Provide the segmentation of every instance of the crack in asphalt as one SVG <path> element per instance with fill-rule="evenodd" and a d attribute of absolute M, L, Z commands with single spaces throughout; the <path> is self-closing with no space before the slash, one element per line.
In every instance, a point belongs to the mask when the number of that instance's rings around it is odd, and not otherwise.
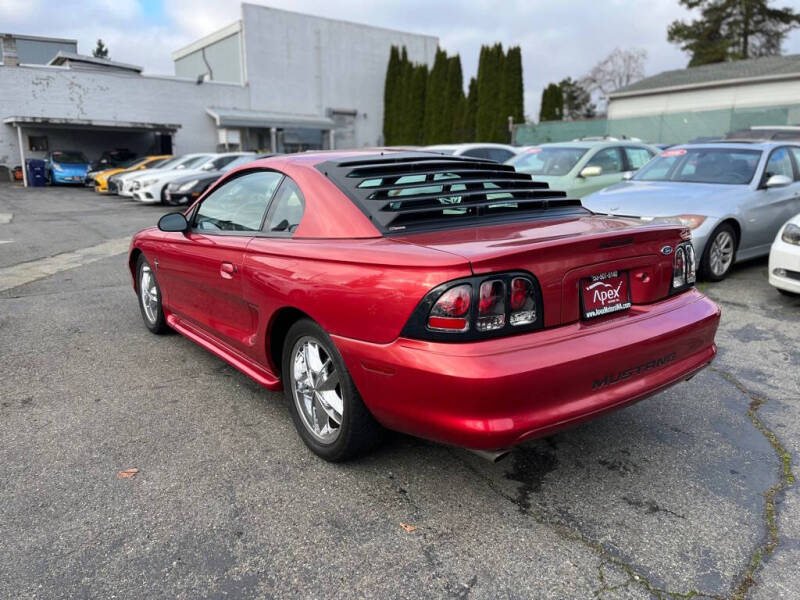
<path fill-rule="evenodd" d="M 626 582 L 617 586 L 611 586 L 615 590 L 635 584 L 643 588 L 654 598 L 658 600 L 700 598 L 706 598 L 714 600 L 726 600 L 722 596 L 691 590 L 687 592 L 676 592 L 659 588 L 652 584 L 647 577 L 626 561 L 607 549 L 603 545 L 588 538 L 581 532 L 549 520 L 531 504 L 529 500 L 522 501 L 519 496 L 515 497 L 510 495 L 504 491 L 492 480 L 468 462 L 454 450 L 449 450 L 452 456 L 478 478 L 484 482 L 494 493 L 518 507 L 521 513 L 534 519 L 538 523 L 547 527 L 554 533 L 565 540 L 578 543 L 588 548 L 598 555 L 605 563 L 613 565 L 623 572 L 628 578 Z M 611 589 L 606 588 L 604 575 L 601 579 L 602 587 L 595 591 L 595 596 Z"/>
<path fill-rule="evenodd" d="M 652 596 L 660 600 L 667 598 L 679 599 L 698 598 L 708 598 L 716 600 L 724 600 L 724 596 L 692 590 L 685 592 L 676 592 L 655 587 L 645 576 L 629 563 L 600 544 L 586 537 L 582 532 L 550 521 L 531 504 L 529 495 L 540 487 L 541 481 L 529 482 L 506 473 L 506 478 L 521 482 L 516 498 L 503 490 L 491 479 L 453 451 L 452 455 L 464 466 L 487 485 L 494 493 L 517 506 L 521 514 L 529 516 L 539 523 L 548 527 L 557 535 L 567 540 L 580 543 L 598 554 L 604 562 L 616 566 L 628 577 L 626 582 L 612 586 L 607 584 L 601 565 L 597 567 L 601 586 L 593 592 L 595 597 L 636 584 L 643 588 Z M 764 492 L 765 506 L 764 516 L 766 531 L 764 540 L 751 552 L 746 569 L 736 581 L 730 599 L 743 600 L 755 584 L 755 573 L 778 546 L 779 536 L 776 514 L 776 504 L 781 494 L 797 480 L 792 471 L 791 456 L 778 439 L 777 435 L 766 426 L 756 413 L 769 399 L 750 390 L 733 375 L 719 368 L 713 366 L 709 369 L 724 379 L 750 400 L 746 415 L 753 425 L 767 440 L 775 451 L 780 461 L 779 481 Z M 548 460 L 540 457 L 534 460 L 526 459 L 525 464 L 547 472 L 555 468 L 555 458 Z M 658 507 L 658 509 L 682 518 L 682 515 Z M 630 504 L 638 504 L 637 500 Z"/>
<path fill-rule="evenodd" d="M 713 365 L 710 370 L 732 385 L 750 400 L 747 411 L 747 417 L 759 433 L 763 435 L 774 449 L 780 462 L 778 482 L 764 492 L 764 516 L 766 531 L 763 541 L 751 552 L 746 569 L 736 581 L 730 599 L 743 600 L 755 584 L 755 574 L 777 547 L 779 542 L 776 503 L 780 494 L 795 482 L 790 454 L 783 446 L 775 433 L 769 429 L 757 415 L 758 409 L 766 403 L 769 399 L 750 390 L 733 375 Z M 712 598 L 716 600 L 723 600 L 723 596 L 692 590 L 685 592 L 675 592 L 655 587 L 646 577 L 633 566 L 598 543 L 588 538 L 581 532 L 550 521 L 530 503 L 530 493 L 538 490 L 542 482 L 530 482 L 506 473 L 506 478 L 521 482 L 516 497 L 507 494 L 493 481 L 459 456 L 450 452 L 468 469 L 487 484 L 494 493 L 517 506 L 522 514 L 532 517 L 537 522 L 548 527 L 557 535 L 570 541 L 577 542 L 593 550 L 606 562 L 615 566 L 627 575 L 628 580 L 622 584 L 611 586 L 607 583 L 601 565 L 597 568 L 601 585 L 594 593 L 595 597 L 628 587 L 634 583 L 642 587 L 655 598 Z M 556 467 L 555 456 L 548 460 L 540 456 L 524 460 L 526 467 L 536 467 L 537 471 L 545 470 L 545 474 Z M 683 519 L 683 515 L 638 501 L 624 498 L 629 504 L 645 508 L 652 512 L 663 511 Z"/>
<path fill-rule="evenodd" d="M 754 426 L 768 441 L 775 451 L 780 461 L 779 478 L 778 482 L 766 490 L 763 495 L 765 500 L 765 511 L 764 516 L 766 530 L 764 540 L 751 552 L 748 565 L 734 589 L 732 596 L 734 600 L 743 600 L 755 583 L 755 573 L 775 550 L 779 542 L 779 534 L 776 516 L 776 502 L 779 496 L 790 486 L 795 483 L 795 477 L 792 471 L 791 456 L 778 439 L 777 435 L 766 426 L 757 415 L 759 408 L 769 400 L 765 397 L 757 394 L 749 389 L 732 374 L 722 369 L 713 366 L 709 369 L 732 385 L 750 400 L 747 413 L 748 417 Z"/>

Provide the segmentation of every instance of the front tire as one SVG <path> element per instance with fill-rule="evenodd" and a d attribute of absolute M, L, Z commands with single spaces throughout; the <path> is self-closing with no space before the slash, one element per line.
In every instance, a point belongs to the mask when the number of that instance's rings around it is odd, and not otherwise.
<path fill-rule="evenodd" d="M 709 238 L 703 253 L 700 267 L 703 278 L 710 281 L 720 281 L 727 277 L 734 263 L 738 242 L 734 227 L 728 223 L 722 223 L 714 230 Z"/>
<path fill-rule="evenodd" d="M 383 430 L 364 404 L 352 380 L 341 356 L 329 336 L 318 324 L 308 319 L 302 319 L 294 324 L 288 331 L 284 344 L 282 358 L 282 376 L 284 384 L 284 392 L 296 429 L 306 445 L 317 455 L 330 462 L 340 462 L 370 450 L 381 441 Z"/>
<path fill-rule="evenodd" d="M 164 334 L 168 329 L 162 307 L 162 294 L 153 270 L 144 255 L 140 254 L 137 261 L 137 284 L 136 288 L 140 310 L 145 325 L 153 334 Z"/>

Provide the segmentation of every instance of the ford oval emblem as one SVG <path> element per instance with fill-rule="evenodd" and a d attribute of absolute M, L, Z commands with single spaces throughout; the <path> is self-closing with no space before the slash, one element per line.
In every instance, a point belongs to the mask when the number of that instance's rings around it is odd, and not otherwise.
<path fill-rule="evenodd" d="M 661 248 L 661 253 L 664 255 L 670 255 L 672 252 L 672 247 L 667 245 Z"/>

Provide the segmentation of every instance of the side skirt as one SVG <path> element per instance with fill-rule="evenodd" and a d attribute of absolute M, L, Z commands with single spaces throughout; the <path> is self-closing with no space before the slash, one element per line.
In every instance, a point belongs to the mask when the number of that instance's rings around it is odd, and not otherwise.
<path fill-rule="evenodd" d="M 279 391 L 283 388 L 281 381 L 270 372 L 247 357 L 224 345 L 203 331 L 180 319 L 174 314 L 167 314 L 166 319 L 169 326 L 240 371 L 247 375 L 266 388 L 275 391 Z"/>

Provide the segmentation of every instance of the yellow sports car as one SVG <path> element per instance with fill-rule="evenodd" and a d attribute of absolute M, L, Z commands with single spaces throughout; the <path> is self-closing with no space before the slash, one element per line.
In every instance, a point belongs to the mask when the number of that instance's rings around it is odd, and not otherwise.
<path fill-rule="evenodd" d="M 92 175 L 94 182 L 94 190 L 100 193 L 108 193 L 108 179 L 113 175 L 120 173 L 155 168 L 171 157 L 171 155 L 153 155 L 133 159 L 119 166 L 109 169 L 104 170 Z"/>

